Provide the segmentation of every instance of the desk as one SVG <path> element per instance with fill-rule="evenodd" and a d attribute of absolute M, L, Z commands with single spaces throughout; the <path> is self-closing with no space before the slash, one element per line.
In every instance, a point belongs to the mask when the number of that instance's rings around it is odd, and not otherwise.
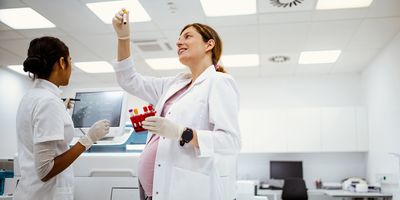
<path fill-rule="evenodd" d="M 320 200 L 324 199 L 341 198 L 380 198 L 384 200 L 391 200 L 393 195 L 392 194 L 384 193 L 375 193 L 371 192 L 365 193 L 360 193 L 352 192 L 341 190 L 334 190 L 314 189 L 310 189 L 306 191 L 308 192 L 309 199 L 316 199 Z M 281 200 L 282 190 L 257 189 L 257 195 L 263 196 L 267 196 L 272 200 Z"/>
<path fill-rule="evenodd" d="M 385 200 L 391 200 L 393 195 L 392 194 L 384 193 L 369 192 L 365 193 L 352 192 L 348 191 L 340 190 L 327 190 L 326 189 L 325 194 L 332 197 L 336 197 L 353 198 L 381 198 Z"/>

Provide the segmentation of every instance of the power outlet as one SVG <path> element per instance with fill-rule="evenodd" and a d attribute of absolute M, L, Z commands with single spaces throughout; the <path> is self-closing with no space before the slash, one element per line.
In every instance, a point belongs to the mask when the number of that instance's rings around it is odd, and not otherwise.
<path fill-rule="evenodd" d="M 380 173 L 376 175 L 376 179 L 378 183 L 383 184 L 388 184 L 392 185 L 399 184 L 400 180 L 399 174 L 391 173 Z"/>

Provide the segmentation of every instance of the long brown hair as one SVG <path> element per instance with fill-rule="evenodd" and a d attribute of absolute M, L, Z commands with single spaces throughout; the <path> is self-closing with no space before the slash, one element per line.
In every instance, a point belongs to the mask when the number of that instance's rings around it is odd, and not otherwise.
<path fill-rule="evenodd" d="M 215 41 L 215 45 L 212 50 L 212 62 L 218 72 L 226 73 L 226 71 L 223 66 L 219 65 L 218 62 L 221 56 L 222 52 L 222 42 L 218 34 L 214 29 L 207 25 L 198 23 L 193 23 L 187 25 L 182 29 L 180 34 L 182 34 L 184 30 L 185 30 L 190 27 L 191 27 L 195 28 L 197 32 L 201 35 L 204 42 L 208 42 L 211 38 Z"/>

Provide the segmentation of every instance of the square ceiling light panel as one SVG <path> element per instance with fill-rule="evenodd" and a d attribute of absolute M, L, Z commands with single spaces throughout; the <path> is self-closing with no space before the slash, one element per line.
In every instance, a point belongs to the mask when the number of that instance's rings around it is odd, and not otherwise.
<path fill-rule="evenodd" d="M 27 8 L 25 8 L 0 9 L 0 21 L 12 28 L 15 29 L 34 29 L 47 28 L 51 28 L 55 27 L 55 25 L 47 19 L 41 15 L 31 8 L 25 7 Z"/>
<path fill-rule="evenodd" d="M 6 67 L 9 68 L 9 69 L 14 71 L 20 74 L 24 75 L 28 75 L 28 72 L 25 72 L 23 69 L 23 65 L 10 65 Z"/>
<path fill-rule="evenodd" d="M 178 58 L 176 57 L 172 57 L 170 58 L 161 58 L 145 59 L 145 61 L 152 69 L 157 70 L 169 70 L 184 69 L 185 67 L 184 65 L 180 63 Z"/>
<path fill-rule="evenodd" d="M 359 8 L 365 7 L 369 7 L 373 1 L 374 0 L 318 0 L 316 7 L 317 10 L 321 10 L 340 9 Z"/>
<path fill-rule="evenodd" d="M 112 1 L 104 2 L 88 3 L 86 4 L 89 9 L 106 24 L 110 24 L 112 23 L 112 19 L 118 11 L 124 8 L 128 11 L 130 11 L 129 20 L 131 22 L 142 22 L 151 21 L 151 18 L 143 7 L 139 2 L 138 0 L 128 0 L 124 1 Z"/>
<path fill-rule="evenodd" d="M 221 59 L 222 61 L 222 66 L 227 67 L 250 67 L 259 66 L 259 55 L 257 54 L 240 54 L 236 55 L 223 55 Z"/>
<path fill-rule="evenodd" d="M 87 73 L 109 73 L 114 72 L 112 65 L 107 62 L 103 61 L 95 61 L 91 62 L 80 62 L 74 63 L 75 66 Z"/>
<path fill-rule="evenodd" d="M 202 6 L 206 16 L 211 17 L 228 16 L 241 15 L 245 15 L 256 14 L 257 8 L 256 4 L 256 0 L 200 0 Z"/>
<path fill-rule="evenodd" d="M 339 57 L 341 53 L 341 50 L 328 50 L 326 51 L 309 51 L 301 52 L 299 60 L 299 64 L 325 64 L 332 63 L 336 62 Z"/>

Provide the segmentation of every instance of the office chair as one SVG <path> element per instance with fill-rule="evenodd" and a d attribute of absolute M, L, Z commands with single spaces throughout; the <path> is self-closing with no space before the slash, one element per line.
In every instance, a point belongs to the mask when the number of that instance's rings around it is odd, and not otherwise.
<path fill-rule="evenodd" d="M 282 194 L 282 200 L 308 200 L 307 190 L 306 187 L 304 180 L 300 178 L 289 178 L 284 181 L 283 189 Z"/>

